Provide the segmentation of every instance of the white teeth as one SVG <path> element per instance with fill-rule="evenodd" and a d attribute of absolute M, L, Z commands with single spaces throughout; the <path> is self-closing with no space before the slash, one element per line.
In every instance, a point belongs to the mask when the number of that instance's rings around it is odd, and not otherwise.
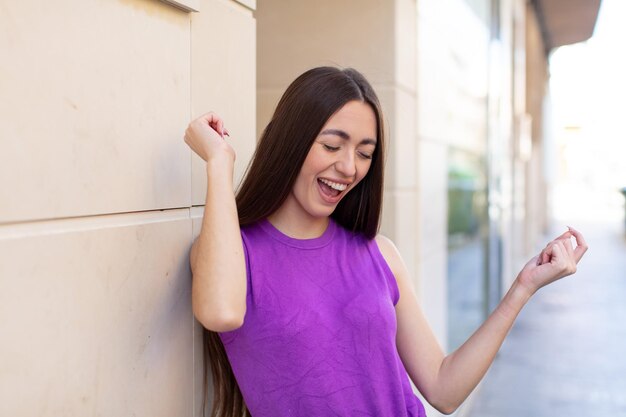
<path fill-rule="evenodd" d="M 345 190 L 347 187 L 347 185 L 345 184 L 336 183 L 325 179 L 320 179 L 320 181 L 324 183 L 330 187 L 336 190 L 341 191 Z"/>

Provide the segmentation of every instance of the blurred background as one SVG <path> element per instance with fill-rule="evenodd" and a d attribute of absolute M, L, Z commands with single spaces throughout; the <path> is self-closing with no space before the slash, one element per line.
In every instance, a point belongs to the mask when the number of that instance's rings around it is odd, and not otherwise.
<path fill-rule="evenodd" d="M 598 416 L 626 416 L 626 362 L 619 357 L 626 348 L 626 310 L 622 301 L 626 293 L 626 244 L 624 199 L 626 195 L 626 164 L 623 159 L 626 147 L 621 110 L 626 87 L 626 57 L 620 52 L 626 33 L 623 23 L 626 13 L 626 3 L 615 0 L 602 0 L 593 36 L 587 41 L 554 49 L 549 55 L 549 79 L 546 111 L 549 116 L 544 127 L 546 146 L 547 208 L 550 220 L 545 230 L 545 238 L 538 249 L 552 236 L 560 234 L 568 224 L 582 231 L 590 247 L 575 275 L 541 290 L 522 313 L 489 373 L 464 410 L 464 415 L 475 417 L 517 416 L 530 415 L 543 417 L 582 414 Z"/>
<path fill-rule="evenodd" d="M 355 68 L 366 74 L 381 98 L 389 137 L 382 232 L 394 240 L 405 260 L 426 316 L 446 352 L 456 349 L 486 319 L 525 262 L 570 225 L 584 233 L 590 248 L 576 275 L 541 290 L 521 314 L 485 380 L 455 415 L 475 417 L 597 415 L 626 416 L 625 306 L 625 201 L 626 173 L 623 120 L 626 62 L 623 54 L 625 7 L 619 0 L 229 0 L 97 0 L 42 2 L 0 2 L 0 353 L 0 414 L 20 416 L 99 415 L 199 416 L 202 390 L 201 332 L 191 313 L 188 250 L 200 227 L 206 188 L 204 165 L 181 140 L 188 121 L 211 109 L 223 116 L 237 152 L 236 181 L 241 178 L 258 138 L 286 86 L 303 71 L 319 64 Z"/>

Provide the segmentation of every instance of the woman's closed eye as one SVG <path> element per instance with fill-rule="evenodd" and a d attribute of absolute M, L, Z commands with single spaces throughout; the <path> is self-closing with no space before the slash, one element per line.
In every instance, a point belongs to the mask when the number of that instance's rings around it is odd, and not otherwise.
<path fill-rule="evenodd" d="M 360 150 L 356 152 L 358 154 L 360 158 L 365 159 L 371 160 L 373 156 L 373 152 L 369 152 Z M 325 144 L 322 144 L 324 148 L 325 149 L 330 152 L 335 152 L 339 150 L 341 146 L 335 146 L 324 143 Z"/>

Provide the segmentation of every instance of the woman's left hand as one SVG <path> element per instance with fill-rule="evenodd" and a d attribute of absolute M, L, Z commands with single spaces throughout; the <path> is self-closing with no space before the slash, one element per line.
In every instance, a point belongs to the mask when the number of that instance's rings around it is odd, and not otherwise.
<path fill-rule="evenodd" d="M 572 274 L 576 272 L 578 263 L 588 248 L 588 247 L 581 233 L 575 230 L 570 227 L 569 230 L 550 242 L 540 253 L 529 261 L 520 272 L 517 278 L 520 284 L 532 294 L 542 287 L 551 283 L 561 278 Z M 574 248 L 571 241 L 572 236 L 575 238 L 577 246 Z"/>

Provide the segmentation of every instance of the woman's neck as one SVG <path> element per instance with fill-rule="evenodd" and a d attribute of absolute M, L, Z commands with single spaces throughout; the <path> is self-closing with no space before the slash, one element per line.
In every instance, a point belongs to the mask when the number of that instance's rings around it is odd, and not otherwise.
<path fill-rule="evenodd" d="M 296 216 L 289 212 L 279 209 L 268 217 L 268 221 L 277 229 L 282 233 L 290 237 L 297 239 L 311 239 L 320 237 L 328 227 L 329 221 L 329 217 Z"/>

